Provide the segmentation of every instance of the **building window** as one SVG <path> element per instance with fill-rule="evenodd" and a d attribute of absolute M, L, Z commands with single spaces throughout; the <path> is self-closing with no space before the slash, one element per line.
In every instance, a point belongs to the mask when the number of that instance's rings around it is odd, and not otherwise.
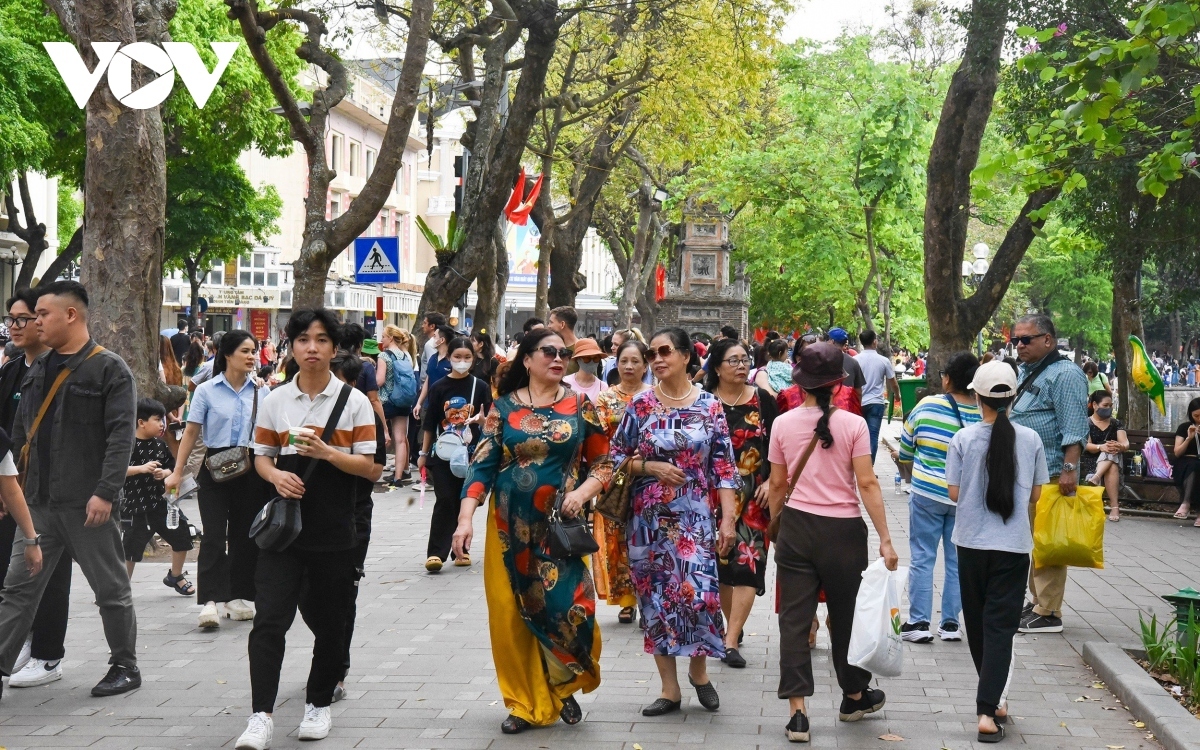
<path fill-rule="evenodd" d="M 207 282 L 209 285 L 218 286 L 223 284 L 223 268 L 215 268 L 209 271 Z"/>
<path fill-rule="evenodd" d="M 342 158 L 341 153 L 343 137 L 337 133 L 333 133 L 331 137 L 330 158 L 330 166 L 332 170 L 337 171 L 342 168 Z"/>
<path fill-rule="evenodd" d="M 253 253 L 253 268 L 264 268 L 265 264 L 266 258 L 264 253 Z"/>
<path fill-rule="evenodd" d="M 261 286 L 265 285 L 265 276 L 264 272 L 253 272 L 253 284 L 256 286 Z"/>
<path fill-rule="evenodd" d="M 349 147 L 349 163 L 348 167 L 350 176 L 358 176 L 359 172 L 359 159 L 360 145 L 354 142 L 350 142 Z"/>
<path fill-rule="evenodd" d="M 279 284 L 279 274 L 275 272 L 268 272 L 267 275 L 267 286 L 273 287 L 277 287 Z"/>
<path fill-rule="evenodd" d="M 248 271 L 240 271 L 239 274 L 239 284 L 243 286 L 247 286 L 251 285 L 252 273 Z"/>
<path fill-rule="evenodd" d="M 331 198 L 330 209 L 330 219 L 336 219 L 341 213 L 341 206 L 339 197 L 335 196 Z"/>
<path fill-rule="evenodd" d="M 366 164 L 365 175 L 368 179 L 372 174 L 375 166 L 376 152 L 371 149 L 366 149 Z"/>
<path fill-rule="evenodd" d="M 290 308 L 292 303 L 292 291 L 290 290 L 281 291 L 280 300 L 281 307 L 286 308 Z"/>

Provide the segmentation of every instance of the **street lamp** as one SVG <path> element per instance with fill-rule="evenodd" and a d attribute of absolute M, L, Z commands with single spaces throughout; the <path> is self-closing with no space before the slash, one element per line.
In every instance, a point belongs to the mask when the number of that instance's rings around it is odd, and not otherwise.
<path fill-rule="evenodd" d="M 975 258 L 973 262 L 963 259 L 961 266 L 961 274 L 965 283 L 975 289 L 982 282 L 990 267 L 988 259 L 990 252 L 990 248 L 986 243 L 980 242 L 973 246 L 972 253 Z M 983 348 L 982 328 L 977 335 L 977 353 L 981 358 Z"/>

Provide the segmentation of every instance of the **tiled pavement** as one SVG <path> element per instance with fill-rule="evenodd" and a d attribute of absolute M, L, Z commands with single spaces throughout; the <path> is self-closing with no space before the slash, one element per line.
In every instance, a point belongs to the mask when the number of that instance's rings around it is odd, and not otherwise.
<path fill-rule="evenodd" d="M 689 694 L 683 713 L 654 720 L 643 719 L 638 710 L 657 696 L 657 676 L 635 627 L 616 624 L 616 608 L 601 606 L 603 685 L 580 700 L 587 717 L 578 727 L 559 726 L 512 737 L 500 735 L 498 725 L 505 715 L 492 668 L 480 566 L 427 575 L 421 567 L 432 496 L 423 509 L 409 501 L 416 493 L 395 492 L 376 497 L 375 534 L 360 598 L 348 699 L 334 706 L 334 731 L 319 749 L 362 748 L 538 748 L 655 750 L 700 745 L 728 750 L 785 746 L 786 703 L 775 698 L 778 633 L 770 595 L 759 600 L 749 623 L 744 651 L 749 667 L 735 671 L 715 662 L 709 669 L 722 697 L 722 710 L 710 715 Z M 215 634 L 196 629 L 197 607 L 160 584 L 165 564 L 140 564 L 134 576 L 144 688 L 116 699 L 92 699 L 87 691 L 104 674 L 107 650 L 84 577 L 76 574 L 64 680 L 42 688 L 5 691 L 0 707 L 0 747 L 188 748 L 231 747 L 250 710 L 246 640 L 251 624 L 226 621 Z M 1010 697 L 1015 720 L 1005 744 L 1049 748 L 1155 748 L 1111 694 L 1097 686 L 1078 654 L 1084 641 L 1101 638 L 1133 644 L 1139 608 L 1167 611 L 1157 596 L 1193 582 L 1200 532 L 1174 522 L 1128 518 L 1108 527 L 1107 570 L 1072 571 L 1064 636 L 1018 637 L 1015 680 Z M 965 642 L 907 646 L 904 676 L 878 681 L 890 698 L 884 710 L 855 724 L 840 724 L 835 717 L 837 692 L 823 629 L 816 657 L 818 687 L 810 707 L 814 747 L 958 750 L 974 745 L 974 672 Z M 290 640 L 276 716 L 276 748 L 297 748 L 295 730 L 301 715 L 311 637 L 298 619 Z M 882 449 L 878 467 L 898 552 L 908 558 L 906 499 L 892 494 L 892 465 Z M 905 738 L 900 743 L 877 739 L 888 733 Z"/>

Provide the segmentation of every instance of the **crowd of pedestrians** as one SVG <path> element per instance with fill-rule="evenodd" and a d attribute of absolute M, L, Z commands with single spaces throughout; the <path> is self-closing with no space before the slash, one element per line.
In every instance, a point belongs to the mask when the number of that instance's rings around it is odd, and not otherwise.
<path fill-rule="evenodd" d="M 578 314 L 567 307 L 525 326 L 514 349 L 497 350 L 485 330 L 464 336 L 436 312 L 422 318 L 423 352 L 410 332 L 386 325 L 378 342 L 325 310 L 295 310 L 287 322 L 283 356 L 240 329 L 203 342 L 185 329 L 162 339 L 163 379 L 189 383 L 181 438 L 174 444 L 165 405 L 135 394 L 130 369 L 88 335 L 86 290 L 76 282 L 55 282 L 9 299 L 5 323 L 21 352 L 0 368 L 0 493 L 7 511 L 0 532 L 4 587 L 0 592 L 0 670 L 14 688 L 61 680 L 72 560 L 84 570 L 104 623 L 112 667 L 91 692 L 111 696 L 140 686 L 130 577 L 154 534 L 171 547 L 171 567 L 162 583 L 183 596 L 196 596 L 201 628 L 220 628 L 223 619 L 251 621 L 248 644 L 252 713 L 236 748 L 269 748 L 287 634 L 298 612 L 315 635 L 299 738 L 322 739 L 332 728 L 331 704 L 345 696 L 358 589 L 370 545 L 374 487 L 392 456 L 392 486 L 413 482 L 411 463 L 434 492 L 424 569 L 470 566 L 477 508 L 487 505 L 484 583 L 498 684 L 509 714 L 500 727 L 505 734 L 584 718 L 575 694 L 601 685 L 598 598 L 617 608 L 618 625 L 639 625 L 660 677 L 658 697 L 641 711 L 650 718 L 681 711 L 683 695 L 677 660 L 686 658 L 688 683 L 703 708 L 716 712 L 721 702 L 708 659 L 741 669 L 744 626 L 765 585 L 771 547 L 778 572 L 775 599 L 781 633 L 778 696 L 789 703 L 788 739 L 808 742 L 818 602 L 826 602 L 841 721 L 856 721 L 886 705 L 886 696 L 848 656 L 861 575 L 872 558 L 864 512 L 879 539 L 878 555 L 892 571 L 898 564 L 874 467 L 883 415 L 898 394 L 895 363 L 867 330 L 853 347 L 846 329 L 747 343 L 734 328 L 702 347 L 682 329 L 622 330 L 603 343 L 574 335 Z M 912 643 L 967 640 L 978 673 L 979 742 L 1003 739 L 1013 634 L 1060 632 L 1066 568 L 1030 568 L 1030 518 L 1044 483 L 1071 495 L 1083 475 L 1114 496 L 1129 438 L 1112 415 L 1112 392 L 1058 353 L 1053 322 L 1039 315 L 1017 320 L 1011 339 L 1020 363 L 980 362 L 967 351 L 950 355 L 938 373 L 941 388 L 907 413 L 896 460 L 911 485 L 909 607 L 901 632 Z M 183 568 L 195 540 L 176 500 L 194 475 L 203 533 L 194 579 Z M 627 487 L 625 515 L 581 524 L 595 497 Z M 940 612 L 934 613 L 933 578 L 940 543 L 945 565 Z M 1183 425 L 1175 453 L 1194 459 L 1196 426 Z"/>

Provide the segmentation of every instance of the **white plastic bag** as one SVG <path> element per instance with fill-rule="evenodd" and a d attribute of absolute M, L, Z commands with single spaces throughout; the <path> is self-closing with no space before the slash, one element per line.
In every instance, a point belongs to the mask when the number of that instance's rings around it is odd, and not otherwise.
<path fill-rule="evenodd" d="M 854 620 L 848 652 L 848 662 L 878 676 L 895 677 L 901 675 L 903 658 L 903 641 L 900 634 L 900 611 L 903 588 L 907 579 L 907 567 L 900 565 L 896 571 L 888 571 L 881 556 L 864 571 L 856 600 Z"/>

